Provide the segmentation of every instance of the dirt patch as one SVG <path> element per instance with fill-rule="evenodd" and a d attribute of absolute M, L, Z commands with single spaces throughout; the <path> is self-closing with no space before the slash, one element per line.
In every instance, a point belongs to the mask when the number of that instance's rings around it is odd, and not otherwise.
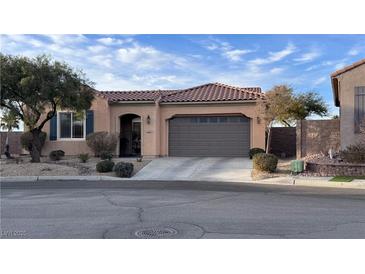
<path fill-rule="evenodd" d="M 115 176 L 115 172 L 100 173 L 96 171 L 96 165 L 100 160 L 100 158 L 92 157 L 85 163 L 81 163 L 77 157 L 65 157 L 58 161 L 52 161 L 47 157 L 41 157 L 41 163 L 31 163 L 29 155 L 10 160 L 4 159 L 0 159 L 0 174 L 2 177 L 13 176 L 85 176 Z M 116 163 L 123 161 L 124 162 L 131 162 L 134 166 L 133 176 L 146 165 L 151 161 L 149 160 L 144 160 L 141 162 L 137 162 L 135 158 L 113 158 L 112 160 Z"/>

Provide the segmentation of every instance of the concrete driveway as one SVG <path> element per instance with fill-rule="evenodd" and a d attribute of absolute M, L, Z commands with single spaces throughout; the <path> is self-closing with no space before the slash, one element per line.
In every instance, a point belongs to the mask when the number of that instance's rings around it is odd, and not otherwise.
<path fill-rule="evenodd" d="M 247 158 L 212 157 L 165 157 L 155 159 L 140 171 L 132 178 L 136 180 L 176 180 L 203 181 L 246 182 L 251 180 L 252 161 Z"/>

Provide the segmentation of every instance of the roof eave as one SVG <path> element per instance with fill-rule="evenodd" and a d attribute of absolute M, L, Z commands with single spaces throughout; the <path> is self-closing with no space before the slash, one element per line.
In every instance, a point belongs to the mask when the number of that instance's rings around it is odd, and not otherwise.
<path fill-rule="evenodd" d="M 195 105 L 200 104 L 234 104 L 251 103 L 255 103 L 259 100 L 256 99 L 254 100 L 248 100 L 224 101 L 201 101 L 191 102 L 187 101 L 179 102 L 160 102 L 161 105 L 172 105 L 195 104 Z"/>
<path fill-rule="evenodd" d="M 339 96 L 338 87 L 339 89 L 338 81 L 337 77 L 332 76 L 331 78 L 332 88 L 333 95 L 334 101 L 334 103 L 336 107 L 340 107 L 340 103 Z"/>

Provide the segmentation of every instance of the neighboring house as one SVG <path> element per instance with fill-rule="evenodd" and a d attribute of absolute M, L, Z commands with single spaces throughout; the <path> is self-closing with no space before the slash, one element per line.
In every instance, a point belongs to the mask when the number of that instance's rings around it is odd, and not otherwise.
<path fill-rule="evenodd" d="M 48 154 L 51 150 L 62 149 L 69 155 L 76 155 L 80 153 L 91 152 L 87 146 L 85 140 L 86 135 L 92 132 L 105 131 L 118 134 L 118 145 L 116 155 L 123 156 L 132 156 L 141 155 L 145 157 L 170 156 L 248 156 L 249 149 L 253 147 L 265 148 L 265 122 L 258 117 L 257 100 L 264 98 L 261 88 L 243 88 L 230 86 L 217 83 L 212 83 L 181 90 L 120 91 L 108 91 L 98 92 L 90 110 L 86 111 L 85 120 L 79 118 L 73 113 L 61 110 L 44 128 L 48 136 L 42 154 Z"/>
<path fill-rule="evenodd" d="M 341 148 L 343 149 L 350 145 L 360 141 L 360 138 L 365 138 L 360 135 L 360 124 L 365 118 L 365 58 L 353 64 L 331 74 L 332 86 L 335 104 L 338 107 L 340 107 L 340 130 Z"/>

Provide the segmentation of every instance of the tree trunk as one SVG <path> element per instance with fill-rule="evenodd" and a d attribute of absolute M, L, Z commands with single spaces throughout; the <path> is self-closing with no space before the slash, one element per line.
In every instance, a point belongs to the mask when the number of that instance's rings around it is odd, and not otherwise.
<path fill-rule="evenodd" d="M 10 154 L 9 138 L 9 135 L 10 131 L 7 132 L 7 133 L 5 145 L 5 152 L 4 154 L 6 155 L 7 159 L 11 159 L 12 158 Z"/>
<path fill-rule="evenodd" d="M 271 137 L 271 133 L 272 123 L 271 121 L 267 129 L 267 137 L 266 150 L 265 148 L 266 153 L 269 153 L 270 147 Z"/>
<path fill-rule="evenodd" d="M 30 152 L 32 160 L 32 162 L 38 163 L 40 162 L 41 150 L 42 147 L 40 139 L 40 135 L 41 131 L 37 129 L 33 129 L 32 131 L 31 129 L 32 137 L 32 146 Z"/>

